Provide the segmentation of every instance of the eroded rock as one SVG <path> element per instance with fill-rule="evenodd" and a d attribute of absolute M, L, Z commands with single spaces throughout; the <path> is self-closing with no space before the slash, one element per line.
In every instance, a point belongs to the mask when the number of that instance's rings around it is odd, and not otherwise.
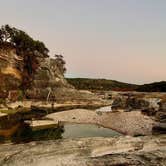
<path fill-rule="evenodd" d="M 89 165 L 92 166 L 99 165 L 103 166 L 107 165 L 112 166 L 126 165 L 139 166 L 153 166 L 155 165 L 162 166 L 166 164 L 166 135 L 160 136 L 136 137 L 129 137 L 107 138 L 93 138 L 71 139 L 60 140 L 54 141 L 50 141 L 32 142 L 27 144 L 13 145 L 2 145 L 0 149 L 0 165 L 7 166 L 18 166 L 22 165 L 41 166 L 53 166 L 51 165 L 60 166 L 64 165 L 73 166 L 85 166 Z"/>

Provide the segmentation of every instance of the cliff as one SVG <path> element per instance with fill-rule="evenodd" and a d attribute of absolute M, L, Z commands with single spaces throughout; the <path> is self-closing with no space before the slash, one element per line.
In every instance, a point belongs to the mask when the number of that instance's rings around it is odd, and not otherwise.
<path fill-rule="evenodd" d="M 0 85 L 0 98 L 11 98 L 13 93 L 15 92 L 16 93 L 20 88 L 22 80 L 22 74 L 21 74 L 23 63 L 23 59 L 16 54 L 16 49 L 13 47 L 9 45 L 1 45 L 0 48 Z"/>
<path fill-rule="evenodd" d="M 77 90 L 71 85 L 67 82 L 57 65 L 56 60 L 48 57 L 41 56 L 36 53 L 36 58 L 38 62 L 38 65 L 35 72 L 31 78 L 26 77 L 26 79 L 29 79 L 30 85 L 26 89 L 22 87 L 24 83 L 23 80 L 25 80 L 25 61 L 23 61 L 22 56 L 18 55 L 16 49 L 9 45 L 0 45 L 0 78 L 1 76 L 0 83 L 0 97 L 3 101 L 5 98 L 9 101 L 26 100 L 49 101 L 65 102 L 70 101 L 100 101 L 97 96 L 91 93 L 79 91 Z"/>

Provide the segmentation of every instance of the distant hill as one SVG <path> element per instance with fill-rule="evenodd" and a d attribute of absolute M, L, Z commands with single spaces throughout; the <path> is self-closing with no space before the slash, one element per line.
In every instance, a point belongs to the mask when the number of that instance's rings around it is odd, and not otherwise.
<path fill-rule="evenodd" d="M 75 88 L 83 90 L 107 90 L 124 91 L 132 91 L 138 88 L 138 85 L 125 83 L 113 80 L 101 79 L 97 79 L 81 78 L 67 78 L 67 81 L 75 87 Z"/>
<path fill-rule="evenodd" d="M 125 83 L 113 80 L 102 79 L 98 79 L 82 78 L 67 78 L 67 81 L 77 89 L 86 90 L 106 90 L 123 91 L 131 91 L 148 92 L 166 92 L 166 81 L 152 83 L 148 84 L 140 85 Z"/>
<path fill-rule="evenodd" d="M 159 82 L 155 82 L 150 84 L 146 84 L 138 86 L 139 87 L 135 90 L 142 92 L 166 92 L 166 81 L 163 81 Z"/>

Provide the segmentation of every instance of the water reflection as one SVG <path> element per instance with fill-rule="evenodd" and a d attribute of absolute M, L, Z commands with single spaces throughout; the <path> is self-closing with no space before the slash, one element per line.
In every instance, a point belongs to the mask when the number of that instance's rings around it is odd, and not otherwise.
<path fill-rule="evenodd" d="M 35 130 L 35 131 L 31 128 L 29 124 L 22 122 L 20 122 L 16 124 L 15 125 L 8 129 L 0 129 L 0 142 L 3 143 L 7 142 L 18 143 L 24 143 L 34 141 L 56 139 L 61 139 L 62 137 L 62 133 L 64 132 L 64 128 L 63 126 L 59 126 L 55 128 L 51 128 L 39 130 Z"/>
<path fill-rule="evenodd" d="M 25 121 L 20 121 L 20 122 L 13 125 L 9 128 L 4 129 L 0 129 L 0 143 L 12 142 L 13 143 L 25 143 L 33 141 L 50 140 L 52 140 L 64 138 L 69 138 L 98 137 L 109 137 L 120 136 L 121 134 L 113 130 L 106 128 L 100 127 L 96 125 L 90 124 L 62 124 L 58 126 L 44 129 L 33 130 L 33 129 L 30 125 L 30 124 L 23 122 Z"/>
<path fill-rule="evenodd" d="M 111 137 L 123 135 L 111 129 L 102 127 L 97 125 L 91 124 L 65 124 L 64 126 L 65 132 L 63 134 L 63 138 L 76 138 L 93 137 Z"/>

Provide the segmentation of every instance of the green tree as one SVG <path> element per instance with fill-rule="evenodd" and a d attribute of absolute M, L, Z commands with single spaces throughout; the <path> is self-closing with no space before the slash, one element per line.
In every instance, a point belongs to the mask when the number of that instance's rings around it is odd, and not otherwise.
<path fill-rule="evenodd" d="M 9 44 L 14 47 L 15 47 L 18 55 L 23 57 L 23 65 L 24 63 L 23 72 L 23 81 L 22 86 L 23 88 L 27 88 L 30 84 L 33 79 L 33 76 L 38 66 L 37 56 L 38 57 L 43 58 L 48 57 L 49 50 L 48 49 L 43 42 L 39 41 L 40 40 L 35 40 L 31 37 L 25 32 L 14 27 L 10 27 L 9 25 L 5 25 L 0 28 L 0 44 L 5 44 L 5 43 Z"/>

